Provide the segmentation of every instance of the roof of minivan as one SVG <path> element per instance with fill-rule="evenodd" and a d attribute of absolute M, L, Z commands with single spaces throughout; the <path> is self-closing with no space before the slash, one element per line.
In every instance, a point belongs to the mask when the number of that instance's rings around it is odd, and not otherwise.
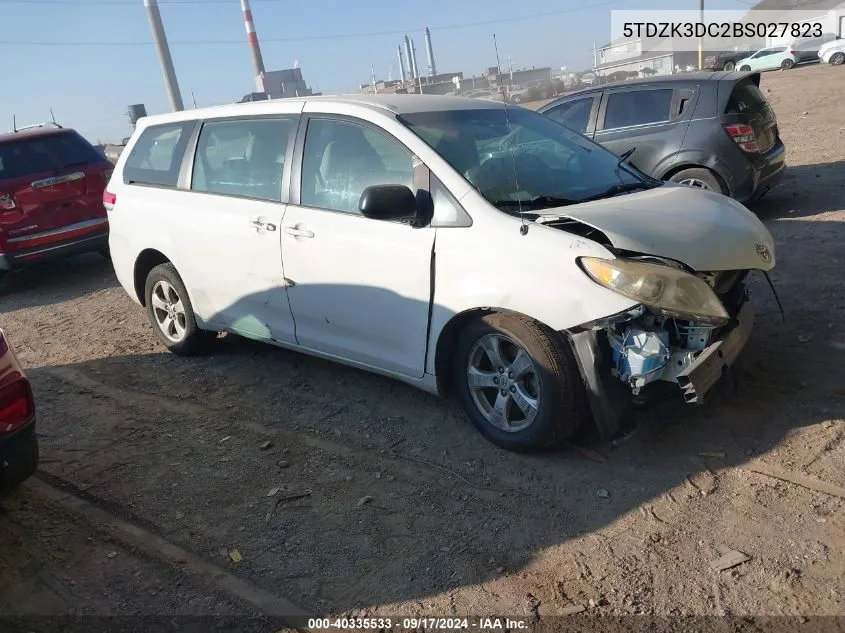
<path fill-rule="evenodd" d="M 141 119 L 149 124 L 173 121 L 191 120 L 200 118 L 221 117 L 249 114 L 253 115 L 270 114 L 278 110 L 281 105 L 285 106 L 284 110 L 289 113 L 291 105 L 299 104 L 298 110 L 302 109 L 306 103 L 313 103 L 362 106 L 375 110 L 385 110 L 395 114 L 403 114 L 432 111 L 479 109 L 498 109 L 506 107 L 504 103 L 496 100 L 437 95 L 379 94 L 374 95 L 354 95 L 320 96 L 277 99 L 266 101 L 227 104 L 223 105 L 148 116 Z"/>

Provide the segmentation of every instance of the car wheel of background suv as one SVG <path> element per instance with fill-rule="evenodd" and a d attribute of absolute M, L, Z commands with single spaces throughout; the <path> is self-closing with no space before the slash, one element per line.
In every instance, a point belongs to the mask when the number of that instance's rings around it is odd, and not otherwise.
<path fill-rule="evenodd" d="M 171 352 L 187 356 L 194 355 L 204 350 L 206 342 L 216 334 L 201 329 L 197 326 L 191 302 L 186 289 L 174 266 L 168 262 L 157 266 L 150 271 L 145 284 L 145 303 L 149 321 L 158 338 Z"/>
<path fill-rule="evenodd" d="M 723 69 L 728 72 L 733 71 L 736 67 L 735 63 L 731 61 L 725 63 Z"/>
<path fill-rule="evenodd" d="M 842 65 L 845 61 L 845 52 L 836 52 L 830 57 L 829 62 L 832 65 Z"/>
<path fill-rule="evenodd" d="M 751 70 L 750 66 L 746 65 L 743 65 L 740 69 L 740 71 L 747 72 Z"/>
<path fill-rule="evenodd" d="M 781 68 L 784 70 L 788 70 L 794 67 L 795 66 L 795 62 L 793 60 L 789 59 L 784 59 L 781 64 Z"/>
<path fill-rule="evenodd" d="M 715 174 L 709 170 L 704 168 L 688 168 L 680 171 L 672 175 L 668 180 L 674 182 L 694 187 L 713 191 L 726 195 L 727 191 Z"/>
<path fill-rule="evenodd" d="M 526 452 L 549 448 L 566 440 L 576 432 L 586 417 L 586 394 L 572 349 L 558 333 L 527 317 L 496 313 L 471 322 L 459 335 L 454 358 L 453 379 L 460 402 L 473 423 L 488 440 L 507 450 Z"/>

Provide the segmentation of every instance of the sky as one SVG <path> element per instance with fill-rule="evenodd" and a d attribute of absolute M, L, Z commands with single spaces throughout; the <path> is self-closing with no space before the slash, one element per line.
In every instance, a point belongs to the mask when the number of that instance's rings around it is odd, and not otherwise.
<path fill-rule="evenodd" d="M 610 9 L 696 9 L 697 0 L 336 0 L 250 0 L 266 71 L 289 68 L 298 63 L 310 88 L 325 93 L 349 93 L 370 80 L 370 66 L 374 65 L 378 79 L 398 78 L 397 46 L 406 33 L 415 40 L 419 66 L 425 66 L 424 27 L 430 27 L 438 72 L 462 72 L 469 77 L 497 64 L 492 37 L 496 35 L 502 67 L 566 66 L 569 71 L 584 70 L 592 65 L 594 43 L 601 45 L 610 38 Z M 49 120 L 51 107 L 59 123 L 73 127 L 92 141 L 117 141 L 131 133 L 126 113 L 128 104 L 144 103 L 149 115 L 170 109 L 142 0 L 0 0 L 0 131 L 11 129 L 13 113 L 19 124 Z M 198 107 L 234 102 L 255 89 L 252 64 L 238 0 L 158 0 L 185 107 L 193 107 L 192 91 Z M 748 9 L 749 0 L 708 0 L 708 8 Z"/>

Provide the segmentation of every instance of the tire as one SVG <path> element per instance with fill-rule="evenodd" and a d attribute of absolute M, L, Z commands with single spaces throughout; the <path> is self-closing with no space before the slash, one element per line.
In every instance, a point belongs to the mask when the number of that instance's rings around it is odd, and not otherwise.
<path fill-rule="evenodd" d="M 747 72 L 751 70 L 750 66 L 747 65 L 743 65 L 740 69 L 740 71 L 745 72 Z"/>
<path fill-rule="evenodd" d="M 842 65 L 845 61 L 845 52 L 836 52 L 830 57 L 829 62 L 832 65 Z"/>
<path fill-rule="evenodd" d="M 784 59 L 781 64 L 781 69 L 785 70 L 789 70 L 795 66 L 795 62 L 793 60 L 789 59 Z"/>
<path fill-rule="evenodd" d="M 518 95 L 514 95 L 511 100 L 513 104 L 518 104 L 522 102 L 522 98 Z"/>
<path fill-rule="evenodd" d="M 724 64 L 723 70 L 726 71 L 730 72 L 735 70 L 736 66 L 735 62 L 729 61 Z"/>
<path fill-rule="evenodd" d="M 727 191 L 721 182 L 713 172 L 705 168 L 691 168 L 681 170 L 667 179 L 671 182 L 686 184 L 695 187 L 727 195 Z"/>
<path fill-rule="evenodd" d="M 587 418 L 586 394 L 572 349 L 560 335 L 530 318 L 494 313 L 469 323 L 459 335 L 454 356 L 453 381 L 460 402 L 472 422 L 485 438 L 503 449 L 519 452 L 530 452 L 550 448 L 570 438 Z M 521 398 L 523 403 L 533 402 L 535 407 L 527 406 L 534 413 L 529 416 L 515 398 Z M 486 349 L 495 349 L 501 360 L 500 364 L 494 363 Z M 475 389 L 470 386 L 469 371 L 471 367 L 477 380 Z M 522 371 L 512 362 L 519 358 Z M 506 389 L 501 389 L 499 380 L 505 381 Z M 508 368 L 515 369 L 510 378 Z M 497 402 L 505 406 L 496 409 Z M 496 410 L 505 412 L 497 416 Z"/>
<path fill-rule="evenodd" d="M 37 468 L 39 460 L 39 451 L 37 439 L 34 430 L 30 439 L 20 447 L 20 450 L 10 457 L 8 467 L 2 471 L 2 476 L 0 476 L 0 495 L 5 495 L 15 490 L 27 479 L 34 474 Z"/>
<path fill-rule="evenodd" d="M 173 353 L 186 356 L 195 355 L 204 351 L 207 343 L 212 336 L 211 332 L 202 330 L 197 326 L 191 302 L 186 289 L 178 273 L 172 264 L 166 263 L 157 266 L 150 271 L 145 284 L 145 302 L 148 319 L 157 337 Z"/>

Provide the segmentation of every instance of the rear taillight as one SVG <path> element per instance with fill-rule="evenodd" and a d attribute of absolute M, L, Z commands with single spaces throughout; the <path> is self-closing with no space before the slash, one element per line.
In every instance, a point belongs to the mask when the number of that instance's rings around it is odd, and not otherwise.
<path fill-rule="evenodd" d="M 789 53 L 793 56 L 797 55 L 797 51 L 793 50 Z"/>
<path fill-rule="evenodd" d="M 0 433 L 7 433 L 15 430 L 30 420 L 34 414 L 34 403 L 30 386 L 27 380 L 24 378 L 0 388 Z"/>
<path fill-rule="evenodd" d="M 14 198 L 9 194 L 0 194 L 0 211 L 7 211 L 16 209 L 16 204 Z"/>
<path fill-rule="evenodd" d="M 106 191 L 104 191 L 103 196 L 103 203 L 107 210 L 111 210 L 116 203 L 116 194 Z"/>
<path fill-rule="evenodd" d="M 753 129 L 747 125 L 727 125 L 725 128 L 728 134 L 730 135 L 740 148 L 747 152 L 757 152 L 758 148 L 756 138 Z"/>

